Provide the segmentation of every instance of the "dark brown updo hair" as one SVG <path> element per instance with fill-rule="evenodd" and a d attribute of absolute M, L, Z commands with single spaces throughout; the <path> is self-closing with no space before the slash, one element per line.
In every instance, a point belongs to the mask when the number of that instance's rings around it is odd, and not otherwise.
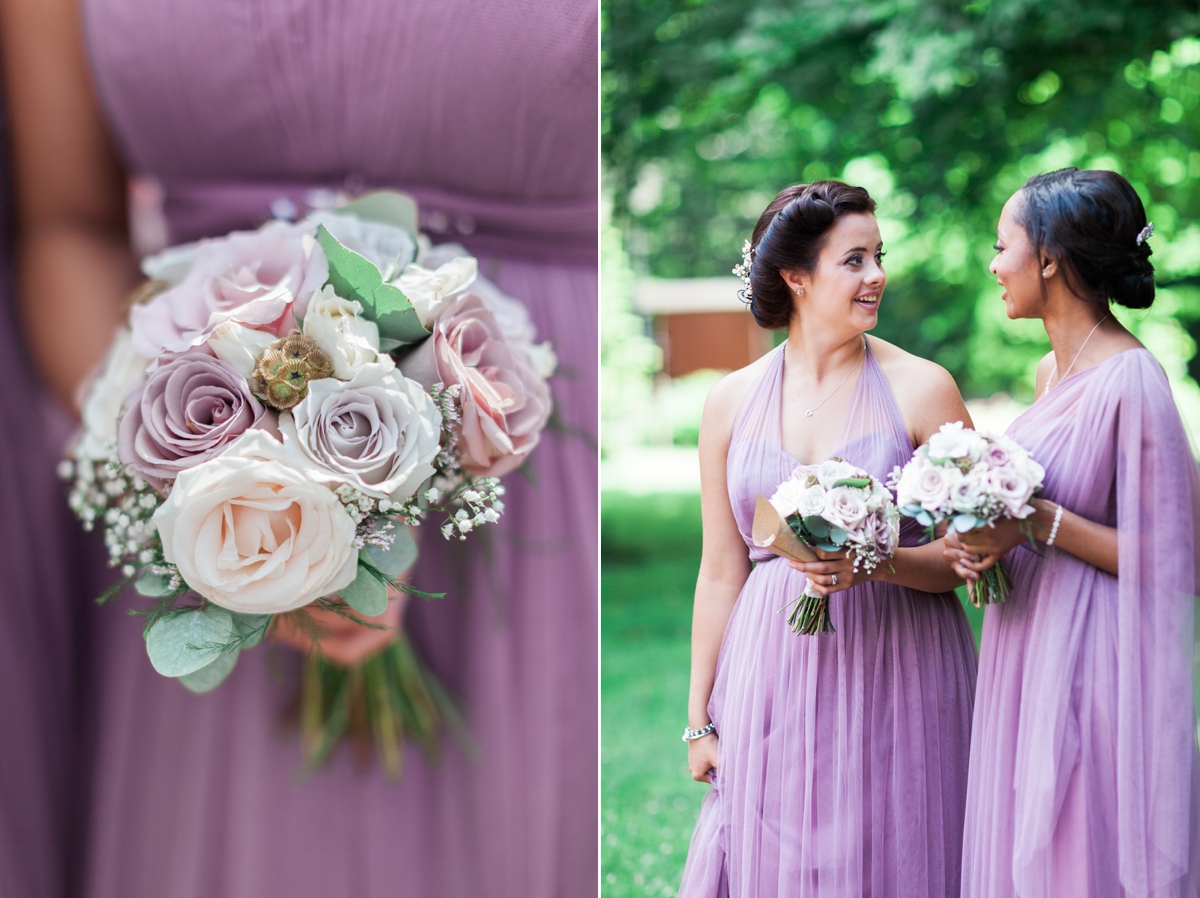
<path fill-rule="evenodd" d="M 1021 189 L 1022 201 L 1015 217 L 1027 232 L 1040 259 L 1042 247 L 1062 265 L 1067 285 L 1075 294 L 1104 304 L 1108 300 L 1133 309 L 1149 308 L 1155 298 L 1154 269 L 1149 260 L 1152 251 L 1146 240 L 1137 241 L 1148 221 L 1142 201 L 1128 181 L 1116 172 L 1066 168 L 1030 178 Z"/>
<path fill-rule="evenodd" d="M 793 294 L 780 271 L 799 270 L 809 274 L 814 271 L 828 233 L 838 219 L 847 214 L 875 214 L 876 203 L 865 189 L 834 180 L 822 180 L 788 187 L 781 191 L 761 215 L 754 229 L 751 242 L 750 308 L 759 326 L 768 329 L 788 328 L 794 309 Z"/>

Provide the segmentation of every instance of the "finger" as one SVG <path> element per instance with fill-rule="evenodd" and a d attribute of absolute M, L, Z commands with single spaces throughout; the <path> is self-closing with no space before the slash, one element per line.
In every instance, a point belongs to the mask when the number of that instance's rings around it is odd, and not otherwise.
<path fill-rule="evenodd" d="M 829 575 L 842 572 L 849 569 L 850 565 L 843 560 L 836 561 L 806 562 L 789 562 L 794 569 L 810 575 Z"/>

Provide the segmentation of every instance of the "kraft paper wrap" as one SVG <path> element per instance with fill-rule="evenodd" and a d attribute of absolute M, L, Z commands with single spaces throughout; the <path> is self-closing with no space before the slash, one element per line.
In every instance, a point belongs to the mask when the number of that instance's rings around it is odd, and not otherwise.
<path fill-rule="evenodd" d="M 813 550 L 798 537 L 765 497 L 760 494 L 757 497 L 752 529 L 752 540 L 757 547 L 764 548 L 782 557 L 801 562 L 811 562 L 820 560 Z"/>

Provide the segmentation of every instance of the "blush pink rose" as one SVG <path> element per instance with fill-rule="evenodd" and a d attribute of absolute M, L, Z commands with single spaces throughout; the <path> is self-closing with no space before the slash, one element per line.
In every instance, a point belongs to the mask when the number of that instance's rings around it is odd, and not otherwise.
<path fill-rule="evenodd" d="M 229 322 L 281 336 L 296 327 L 296 321 L 304 318 L 309 301 L 328 279 L 328 264 L 323 252 L 303 226 L 274 221 L 254 232 L 235 232 L 223 238 L 202 241 L 185 252 L 179 249 L 166 251 L 173 254 L 172 272 L 185 271 L 178 281 L 146 303 L 131 309 L 131 325 L 134 351 L 151 359 L 165 352 L 182 352 L 205 341 L 219 325 Z"/>
<path fill-rule="evenodd" d="M 436 383 L 460 386 L 461 421 L 458 448 L 463 469 L 474 476 L 500 476 L 519 467 L 536 444 L 552 410 L 549 387 L 538 376 L 528 355 L 510 343 L 495 317 L 479 297 L 468 293 L 446 304 L 431 324 L 432 335 L 399 364 L 403 373 L 428 388 Z"/>

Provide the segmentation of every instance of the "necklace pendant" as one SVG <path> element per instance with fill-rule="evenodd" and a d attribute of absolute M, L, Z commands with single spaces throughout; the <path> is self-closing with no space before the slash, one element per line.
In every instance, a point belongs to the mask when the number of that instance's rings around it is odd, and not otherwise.
<path fill-rule="evenodd" d="M 812 417 L 815 411 L 810 409 L 805 411 L 806 417 Z"/>

